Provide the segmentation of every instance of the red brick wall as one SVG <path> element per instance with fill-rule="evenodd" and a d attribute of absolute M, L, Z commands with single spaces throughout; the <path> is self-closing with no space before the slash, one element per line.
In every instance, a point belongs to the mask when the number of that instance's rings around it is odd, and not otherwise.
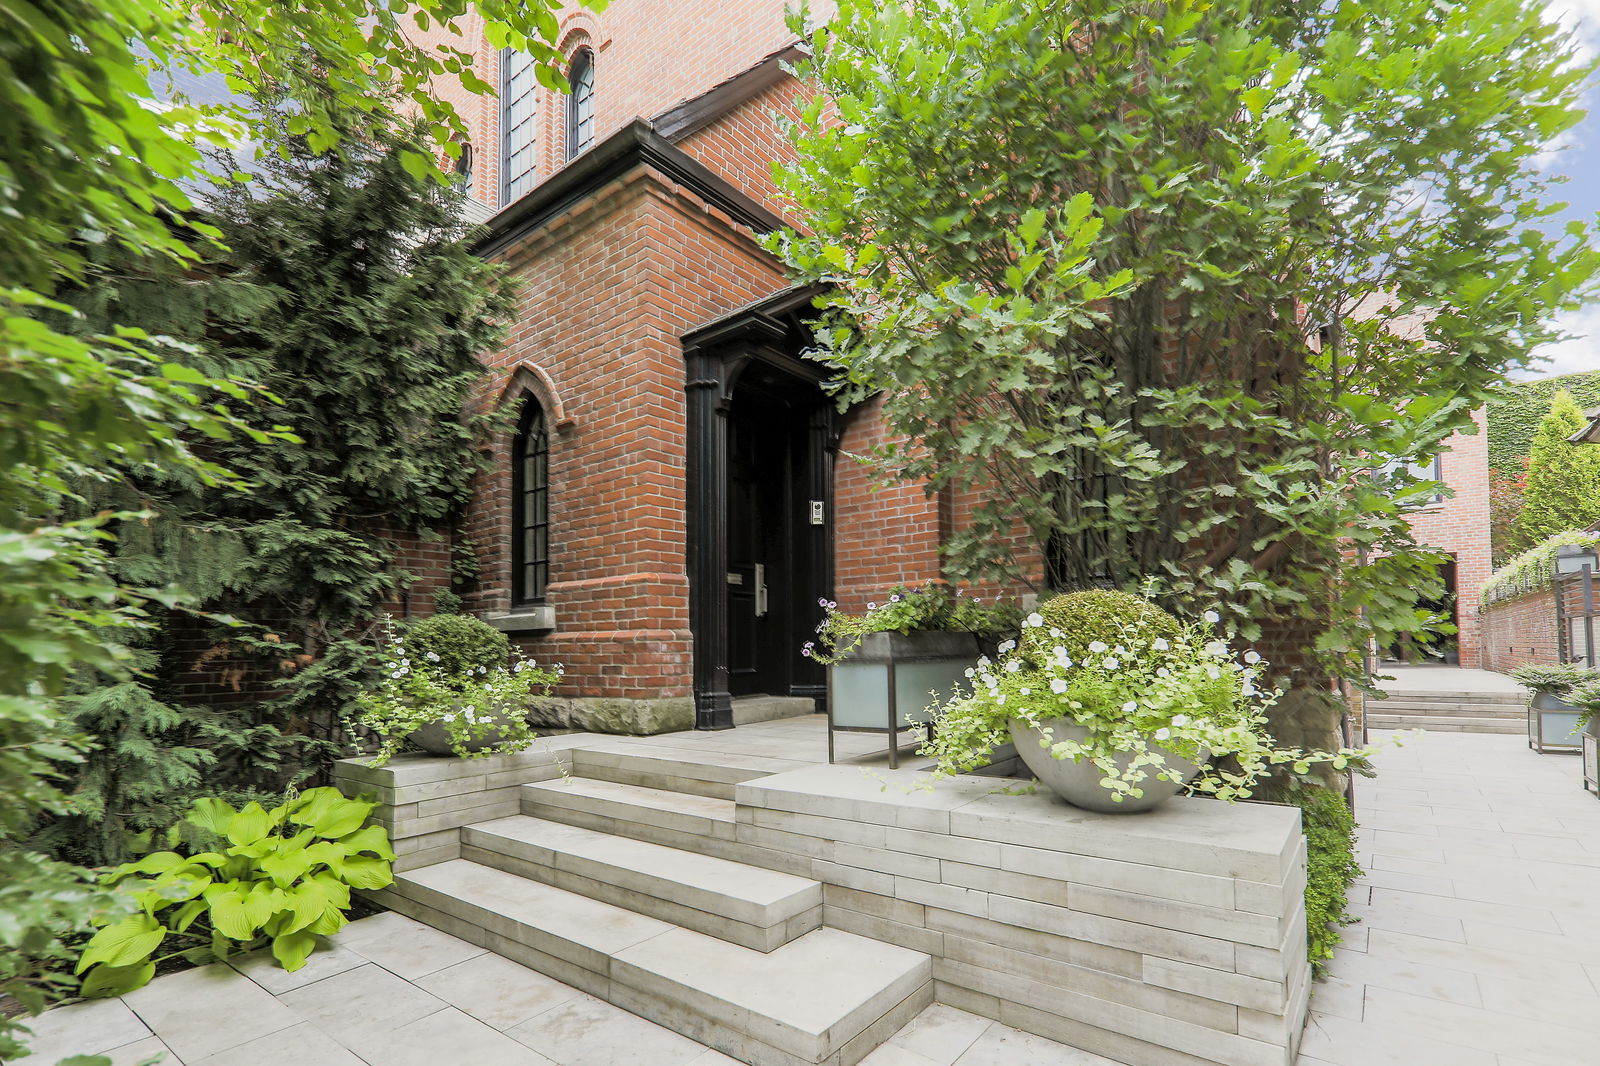
<path fill-rule="evenodd" d="M 649 118 L 740 73 L 794 41 L 784 23 L 785 0 L 740 0 L 736 3 L 697 0 L 613 0 L 601 15 L 570 6 L 561 16 L 560 48 L 569 59 L 583 45 L 593 49 L 595 60 L 595 143 L 639 117 Z M 441 80 L 433 91 L 456 106 L 468 124 L 477 162 L 476 198 L 489 207 L 499 207 L 499 116 L 497 99 L 467 93 L 456 80 Z M 566 95 L 542 88 L 538 92 L 539 131 L 537 176 L 543 180 L 565 165 Z M 463 17 L 464 39 L 478 42 L 474 73 L 491 84 L 499 85 L 499 54 L 483 38 L 481 20 L 474 14 Z M 748 160 L 727 176 L 737 184 L 753 176 L 742 171 Z M 418 35 L 425 44 L 444 39 L 437 31 Z M 462 38 L 450 39 L 460 48 Z"/>
<path fill-rule="evenodd" d="M 1460 665 L 1473 668 L 1482 665 L 1479 608 L 1482 587 L 1492 572 L 1489 525 L 1489 489 L 1484 409 L 1475 412 L 1476 435 L 1453 434 L 1444 444 L 1441 454 L 1441 478 L 1455 493 L 1439 506 L 1419 511 L 1411 517 L 1411 526 L 1419 543 L 1450 553 L 1456 559 L 1457 613 L 1459 628 Z"/>
<path fill-rule="evenodd" d="M 785 77 L 730 113 L 678 142 L 678 146 L 747 194 L 782 212 L 782 199 L 772 177 L 773 164 L 792 161 L 795 153 L 776 123 L 779 117 L 799 121 L 798 101 L 803 89 L 802 84 L 791 77 Z"/>
<path fill-rule="evenodd" d="M 1495 604 L 1483 610 L 1481 616 L 1482 666 L 1487 669 L 1505 672 L 1527 664 L 1556 664 L 1559 660 L 1555 595 L 1553 590 L 1546 589 Z"/>
<path fill-rule="evenodd" d="M 547 375 L 571 424 L 550 434 L 552 576 L 547 601 L 556 610 L 557 631 L 524 641 L 529 654 L 568 666 L 565 694 L 640 698 L 688 695 L 692 667 L 685 548 L 685 408 L 682 336 L 698 324 L 785 287 L 778 265 L 750 238 L 662 175 L 641 168 L 603 190 L 508 253 L 505 261 L 517 275 L 518 316 L 506 348 L 485 358 L 494 373 L 487 396 L 500 398 L 517 366 L 534 363 Z M 500 612 L 509 608 L 509 466 L 503 460 L 509 437 L 495 443 L 498 472 L 481 480 L 465 530 L 478 548 L 483 577 L 468 609 Z"/>

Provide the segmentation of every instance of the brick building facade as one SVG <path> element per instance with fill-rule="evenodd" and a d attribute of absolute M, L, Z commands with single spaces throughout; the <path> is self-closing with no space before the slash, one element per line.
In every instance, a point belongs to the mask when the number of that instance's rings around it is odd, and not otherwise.
<path fill-rule="evenodd" d="M 1477 432 L 1473 435 L 1455 434 L 1446 440 L 1439 451 L 1436 477 L 1449 487 L 1452 493 L 1435 505 L 1415 511 L 1409 519 L 1418 543 L 1448 554 L 1452 560 L 1445 573 L 1458 629 L 1456 641 L 1460 666 L 1474 668 L 1482 666 L 1481 590 L 1492 572 L 1486 420 L 1484 409 L 1474 413 Z"/>
<path fill-rule="evenodd" d="M 742 696 L 820 697 L 825 676 L 800 650 L 821 616 L 819 596 L 857 605 L 894 584 L 933 580 L 952 507 L 910 485 L 876 489 L 851 455 L 865 450 L 883 429 L 870 409 L 840 414 L 820 386 L 820 367 L 803 360 L 811 293 L 794 290 L 758 238 L 785 223 L 770 169 L 788 150 L 774 115 L 791 112 L 802 89 L 785 67 L 797 55 L 780 0 L 718 5 L 617 0 L 602 13 L 567 11 L 557 40 L 582 90 L 570 96 L 540 88 L 514 57 L 480 43 L 475 73 L 501 88 L 501 99 L 469 95 L 454 83 L 436 86 L 468 120 L 470 194 L 486 228 L 478 251 L 512 271 L 518 310 L 504 349 L 484 355 L 491 372 L 482 402 L 522 411 L 518 432 L 491 443 L 495 473 L 483 479 L 458 537 L 477 559 L 478 579 L 466 589 L 465 608 L 505 630 L 533 656 L 567 666 L 563 696 L 573 722 L 643 730 L 731 724 L 733 701 Z"/>

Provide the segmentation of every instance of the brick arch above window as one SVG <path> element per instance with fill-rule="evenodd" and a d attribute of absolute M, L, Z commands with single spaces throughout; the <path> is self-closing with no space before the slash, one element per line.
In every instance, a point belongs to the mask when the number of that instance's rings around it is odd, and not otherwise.
<path fill-rule="evenodd" d="M 550 426 L 563 433 L 576 425 L 575 419 L 568 413 L 552 376 L 535 362 L 524 360 L 513 367 L 497 403 L 496 407 L 517 401 L 526 395 L 531 395 L 537 400 Z"/>

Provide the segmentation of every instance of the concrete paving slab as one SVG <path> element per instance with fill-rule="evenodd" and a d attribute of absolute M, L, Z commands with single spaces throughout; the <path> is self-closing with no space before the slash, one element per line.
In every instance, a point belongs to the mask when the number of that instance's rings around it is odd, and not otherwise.
<path fill-rule="evenodd" d="M 290 1028 L 302 1019 L 262 988 L 225 964 L 218 963 L 169 975 L 121 998 L 153 1032 L 185 1062 L 198 1060 L 255 1039 Z"/>
<path fill-rule="evenodd" d="M 388 912 L 350 925 L 338 935 L 338 945 L 408 980 L 413 980 L 482 954 L 484 949 L 394 912 Z"/>
<path fill-rule="evenodd" d="M 75 1055 L 98 1054 L 151 1037 L 151 1029 L 120 999 L 81 1002 L 52 1010 L 25 1023 L 33 1035 L 30 1043 L 33 1061 L 52 1064 L 58 1059 Z"/>
<path fill-rule="evenodd" d="M 485 954 L 421 978 L 416 983 L 431 994 L 500 1031 L 512 1028 L 581 995 L 577 989 L 495 954 Z"/>

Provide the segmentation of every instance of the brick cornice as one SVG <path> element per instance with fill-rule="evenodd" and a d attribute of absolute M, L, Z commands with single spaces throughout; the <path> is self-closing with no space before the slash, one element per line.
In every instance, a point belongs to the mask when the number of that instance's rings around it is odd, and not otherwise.
<path fill-rule="evenodd" d="M 784 220 L 661 136 L 648 120 L 633 120 L 522 197 L 493 216 L 473 248 L 480 256 L 491 257 L 507 250 L 613 181 L 636 168 L 650 167 L 672 179 L 727 215 L 734 222 L 762 233 L 783 228 Z"/>

